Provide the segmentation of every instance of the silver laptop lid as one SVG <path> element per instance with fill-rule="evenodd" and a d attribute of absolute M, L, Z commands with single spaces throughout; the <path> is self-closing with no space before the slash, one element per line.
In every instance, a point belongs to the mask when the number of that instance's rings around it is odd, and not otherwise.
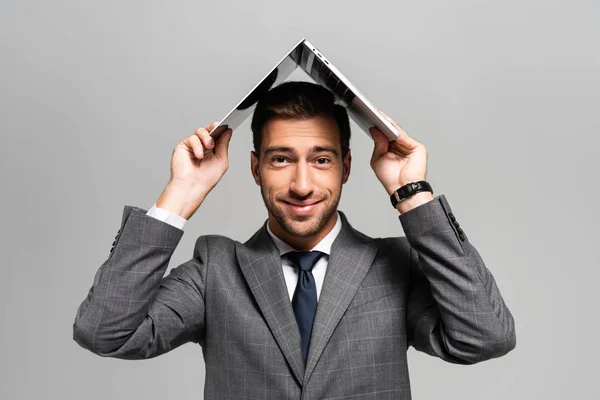
<path fill-rule="evenodd" d="M 306 40 L 302 39 L 298 44 L 291 49 L 283 58 L 219 123 L 210 133 L 212 137 L 217 137 L 228 128 L 235 129 L 252 114 L 257 102 L 273 87 L 285 81 L 298 66 L 316 82 L 326 87 L 334 93 L 336 100 L 347 108 L 349 115 L 367 134 L 370 127 L 375 126 L 392 141 L 401 136 L 395 128 L 351 82 L 328 60 L 324 57 L 320 51 Z"/>

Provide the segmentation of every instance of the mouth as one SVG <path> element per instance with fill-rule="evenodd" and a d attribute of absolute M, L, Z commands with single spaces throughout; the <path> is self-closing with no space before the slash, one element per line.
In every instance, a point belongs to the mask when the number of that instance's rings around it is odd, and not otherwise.
<path fill-rule="evenodd" d="M 313 212 L 321 201 L 313 202 L 306 202 L 294 203 L 283 201 L 283 202 L 294 214 L 301 215 L 307 215 Z"/>

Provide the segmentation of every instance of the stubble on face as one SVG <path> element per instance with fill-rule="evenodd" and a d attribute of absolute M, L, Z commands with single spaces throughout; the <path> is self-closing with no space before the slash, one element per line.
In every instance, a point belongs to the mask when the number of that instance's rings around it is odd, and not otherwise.
<path fill-rule="evenodd" d="M 278 205 L 278 200 L 286 200 L 284 199 L 272 199 L 269 195 L 265 193 L 265 188 L 261 186 L 261 193 L 265 205 L 270 215 L 272 215 L 284 232 L 293 237 L 306 238 L 311 237 L 321 232 L 337 210 L 341 197 L 342 185 L 340 181 L 339 189 L 335 198 L 314 198 L 311 196 L 301 197 L 293 192 L 288 193 L 290 198 L 301 201 L 311 199 L 322 202 L 319 211 L 314 215 L 300 216 L 291 214 L 287 216 L 283 205 Z M 321 208 L 329 200 L 329 207 Z"/>
<path fill-rule="evenodd" d="M 252 156 L 252 172 L 268 212 L 270 228 L 281 239 L 298 248 L 309 248 L 314 245 L 334 226 L 342 189 L 350 170 L 350 153 L 344 161 L 340 160 L 341 150 L 338 126 L 333 118 L 318 116 L 309 119 L 301 120 L 275 119 L 268 122 L 263 129 L 260 160 L 253 151 Z M 301 171 L 296 168 L 306 169 Z"/>

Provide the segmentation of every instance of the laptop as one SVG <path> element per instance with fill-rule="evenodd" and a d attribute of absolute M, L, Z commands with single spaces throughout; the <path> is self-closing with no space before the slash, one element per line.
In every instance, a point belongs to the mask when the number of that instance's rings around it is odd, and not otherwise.
<path fill-rule="evenodd" d="M 305 72 L 317 83 L 327 88 L 334 93 L 337 102 L 345 106 L 351 119 L 369 135 L 369 128 L 375 126 L 390 140 L 395 140 L 401 135 L 398 131 L 374 106 L 330 61 L 326 59 L 318 49 L 304 38 L 290 50 L 285 56 L 219 123 L 209 134 L 216 138 L 229 128 L 235 129 L 240 125 L 252 114 L 256 104 L 265 93 L 275 86 L 285 81 L 295 69 L 299 67 Z"/>

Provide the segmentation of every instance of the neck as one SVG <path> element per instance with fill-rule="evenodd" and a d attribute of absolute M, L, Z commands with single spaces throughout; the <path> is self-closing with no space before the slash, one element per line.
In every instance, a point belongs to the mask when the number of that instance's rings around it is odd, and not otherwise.
<path fill-rule="evenodd" d="M 305 237 L 294 236 L 285 231 L 279 224 L 272 215 L 269 214 L 269 219 L 268 221 L 269 227 L 274 235 L 291 246 L 295 249 L 301 251 L 308 251 L 315 247 L 333 228 L 337 222 L 338 214 L 337 210 L 322 228 L 321 230 L 313 235 Z"/>

